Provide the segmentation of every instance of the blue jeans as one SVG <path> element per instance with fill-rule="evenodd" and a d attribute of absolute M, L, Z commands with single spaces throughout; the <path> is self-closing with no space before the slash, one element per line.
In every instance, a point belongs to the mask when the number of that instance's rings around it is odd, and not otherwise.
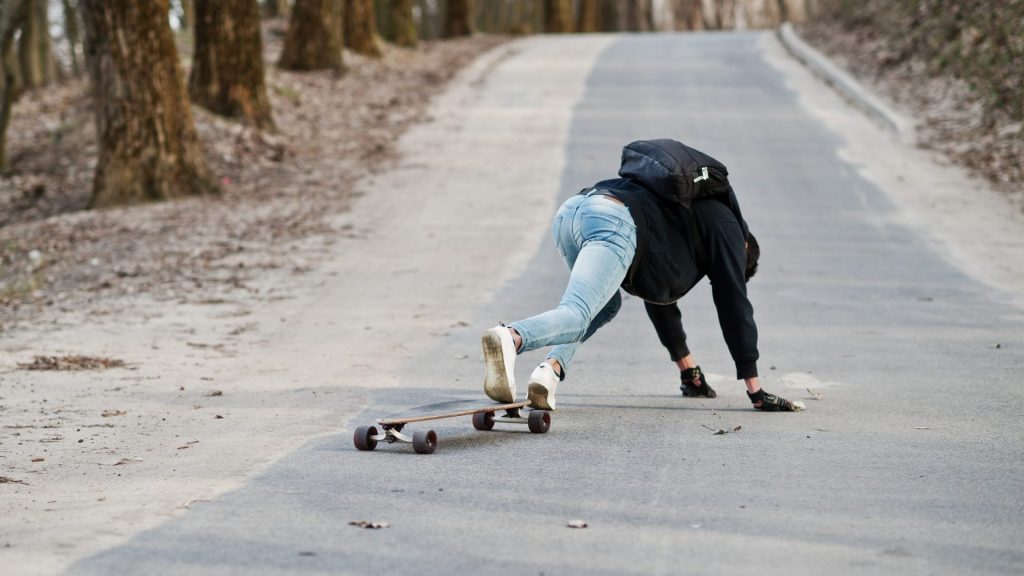
<path fill-rule="evenodd" d="M 555 346 L 546 357 L 558 361 L 565 373 L 579 345 L 615 316 L 621 305 L 621 297 L 618 290 L 634 257 L 636 248 L 636 227 L 627 207 L 603 196 L 592 193 L 586 196 L 576 195 L 566 201 L 557 212 L 552 227 L 555 244 L 571 271 L 568 285 L 557 308 L 510 324 L 522 337 L 520 353 L 551 345 Z"/>

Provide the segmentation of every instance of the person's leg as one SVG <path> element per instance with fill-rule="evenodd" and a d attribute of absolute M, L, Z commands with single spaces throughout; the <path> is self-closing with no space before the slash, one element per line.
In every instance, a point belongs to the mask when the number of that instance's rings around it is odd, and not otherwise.
<path fill-rule="evenodd" d="M 511 331 L 502 324 L 487 330 L 482 337 L 482 342 L 485 366 L 484 390 L 487 396 L 498 402 L 505 403 L 515 402 L 516 397 L 516 385 L 514 375 L 514 365 L 519 346 L 518 337 L 514 339 Z M 574 196 L 563 203 L 553 220 L 552 228 L 555 244 L 571 268 L 579 251 L 572 232 L 572 223 L 579 205 L 586 199 L 582 196 Z"/>
<path fill-rule="evenodd" d="M 569 282 L 559 306 L 555 309 L 512 324 L 510 328 L 520 339 L 520 352 L 555 344 L 554 358 L 541 363 L 531 374 L 527 396 L 534 408 L 555 409 L 555 389 L 561 378 L 554 368 L 562 362 L 569 363 L 579 344 L 614 316 L 621 304 L 618 289 L 635 254 L 635 227 L 626 207 L 603 198 L 594 198 L 582 203 L 571 221 L 571 226 L 564 226 L 555 239 L 571 270 Z"/>
<path fill-rule="evenodd" d="M 590 197 L 581 203 L 572 220 L 572 244 L 581 247 L 574 260 L 571 256 L 572 246 L 567 247 L 563 253 L 571 267 L 569 282 L 557 308 L 508 325 L 522 338 L 519 353 L 545 346 L 580 342 L 586 336 L 592 322 L 617 292 L 635 253 L 636 238 L 635 229 L 627 208 L 602 197 Z"/>
<path fill-rule="evenodd" d="M 563 380 L 567 370 L 573 359 L 577 349 L 582 343 L 587 341 L 595 332 L 614 318 L 620 309 L 622 301 L 621 292 L 617 290 L 610 299 L 594 318 L 581 340 L 573 343 L 557 345 L 547 354 L 547 360 L 557 362 L 556 371 Z"/>

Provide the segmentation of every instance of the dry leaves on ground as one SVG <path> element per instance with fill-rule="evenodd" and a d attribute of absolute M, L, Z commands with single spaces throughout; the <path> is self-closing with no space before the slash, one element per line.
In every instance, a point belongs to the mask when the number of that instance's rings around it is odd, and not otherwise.
<path fill-rule="evenodd" d="M 349 522 L 349 525 L 367 529 L 380 529 L 389 528 L 390 524 L 386 522 L 381 522 L 367 521 L 363 520 L 361 521 L 353 521 Z"/>
<path fill-rule="evenodd" d="M 31 370 L 67 371 L 88 370 L 96 370 L 125 367 L 126 363 L 120 359 L 74 355 L 62 356 L 40 356 L 36 355 L 31 363 L 17 363 L 18 369 Z"/>

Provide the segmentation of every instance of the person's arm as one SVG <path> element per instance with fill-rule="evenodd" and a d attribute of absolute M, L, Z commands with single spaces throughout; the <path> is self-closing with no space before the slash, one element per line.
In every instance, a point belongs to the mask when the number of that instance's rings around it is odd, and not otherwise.
<path fill-rule="evenodd" d="M 737 221 L 717 221 L 709 231 L 706 245 L 708 265 L 707 273 L 712 287 L 712 294 L 722 332 L 735 363 L 738 379 L 745 379 L 749 391 L 753 393 L 759 389 L 756 364 L 759 357 L 757 346 L 758 334 L 753 315 L 753 310 L 746 293 L 745 267 L 746 259 L 744 235 L 741 227 Z"/>
<path fill-rule="evenodd" d="M 678 363 L 683 359 L 691 356 L 686 343 L 686 335 L 682 325 L 680 309 L 676 303 L 665 305 L 654 304 L 645 301 L 645 309 L 663 346 L 668 350 L 672 361 Z"/>

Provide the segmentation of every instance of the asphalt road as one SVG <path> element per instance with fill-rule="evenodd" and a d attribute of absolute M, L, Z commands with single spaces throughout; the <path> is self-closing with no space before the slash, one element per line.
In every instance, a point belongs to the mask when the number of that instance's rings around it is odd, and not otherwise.
<path fill-rule="evenodd" d="M 509 574 L 1020 574 L 1024 569 L 1024 425 L 1021 420 L 1024 321 L 1020 311 L 954 267 L 929 243 L 901 224 L 889 199 L 839 158 L 840 139 L 806 111 L 762 56 L 757 34 L 623 35 L 600 56 L 574 113 L 559 198 L 615 173 L 620 146 L 636 138 L 675 137 L 710 152 L 728 165 L 744 211 L 763 248 L 762 266 L 750 289 L 761 334 L 761 372 L 766 389 L 808 403 L 800 414 L 763 414 L 750 409 L 721 337 L 706 282 L 682 301 L 691 347 L 719 392 L 717 400 L 681 399 L 677 376 L 636 299 L 628 298 L 618 318 L 586 344 L 562 389 L 550 434 L 534 436 L 521 429 L 475 433 L 467 419 L 439 421 L 440 448 L 433 456 L 416 456 L 408 446 L 382 446 L 372 453 L 356 452 L 349 430 L 404 407 L 479 393 L 479 333 L 497 319 L 512 320 L 543 310 L 556 302 L 568 274 L 547 237 L 523 276 L 404 367 L 405 388 L 382 390 L 358 418 L 288 456 L 240 489 L 137 536 L 127 544 L 74 564 L 72 574 L 496 573 Z M 540 353 L 520 357 L 518 376 L 524 382 Z M 390 528 L 369 531 L 348 525 L 359 520 L 389 522 Z M 587 529 L 566 528 L 571 519 L 586 520 Z M 808 400 L 808 386 L 823 397 Z"/>

